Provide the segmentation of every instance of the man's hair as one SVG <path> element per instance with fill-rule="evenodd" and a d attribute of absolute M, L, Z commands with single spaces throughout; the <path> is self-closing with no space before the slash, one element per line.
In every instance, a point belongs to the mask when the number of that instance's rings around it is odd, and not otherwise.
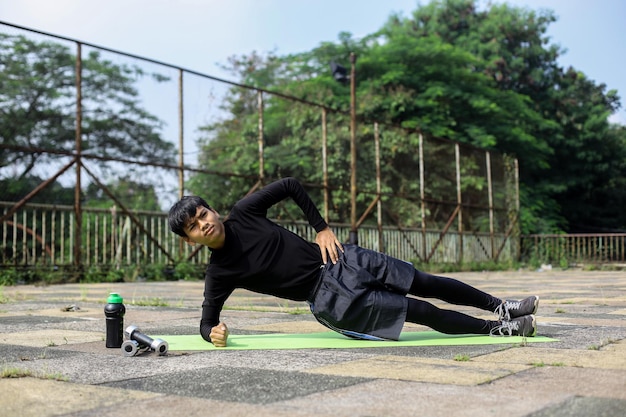
<path fill-rule="evenodd" d="M 184 196 L 176 203 L 170 209 L 168 217 L 171 231 L 182 237 L 187 237 L 184 228 L 190 218 L 195 217 L 197 210 L 197 208 L 201 206 L 206 208 L 212 210 L 210 206 L 205 200 L 200 197 L 194 196 Z"/>

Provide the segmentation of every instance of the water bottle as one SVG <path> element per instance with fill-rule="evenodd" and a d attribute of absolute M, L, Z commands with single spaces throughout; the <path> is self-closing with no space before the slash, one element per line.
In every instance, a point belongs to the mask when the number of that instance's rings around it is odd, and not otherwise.
<path fill-rule="evenodd" d="M 106 348 L 121 348 L 123 341 L 124 324 L 123 319 L 125 312 L 125 307 L 123 303 L 123 299 L 118 293 L 110 293 L 104 308 L 106 319 Z"/>

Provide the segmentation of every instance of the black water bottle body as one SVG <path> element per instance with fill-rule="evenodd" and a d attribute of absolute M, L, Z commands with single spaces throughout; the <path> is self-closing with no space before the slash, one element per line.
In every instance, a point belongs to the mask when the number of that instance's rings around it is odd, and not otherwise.
<path fill-rule="evenodd" d="M 124 322 L 125 308 L 122 297 L 115 293 L 111 293 L 104 308 L 106 319 L 106 348 L 121 348 L 123 341 Z"/>

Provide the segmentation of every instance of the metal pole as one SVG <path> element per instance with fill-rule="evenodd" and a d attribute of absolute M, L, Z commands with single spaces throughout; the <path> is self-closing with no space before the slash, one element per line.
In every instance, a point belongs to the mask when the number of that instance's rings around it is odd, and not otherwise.
<path fill-rule="evenodd" d="M 328 171 L 327 148 L 327 112 L 326 108 L 322 108 L 322 148 L 323 182 L 324 192 L 323 190 L 324 204 L 324 219 L 328 224 L 329 218 L 329 204 Z"/>
<path fill-rule="evenodd" d="M 419 145 L 418 149 L 419 155 L 419 169 L 420 191 L 421 217 L 422 246 L 422 259 L 426 260 L 426 255 L 427 251 L 426 244 L 427 246 L 426 233 L 426 220 L 425 193 L 425 181 L 424 158 L 424 152 L 423 135 L 419 132 Z"/>
<path fill-rule="evenodd" d="M 457 198 L 458 210 L 458 224 L 459 246 L 459 263 L 463 263 L 463 235 L 462 202 L 461 181 L 460 158 L 460 147 L 457 142 L 455 145 L 455 153 L 456 175 Z"/>
<path fill-rule="evenodd" d="M 378 251 L 383 252 L 384 250 L 383 228 L 382 221 L 382 212 L 381 189 L 381 177 L 380 154 L 380 149 L 379 126 L 378 122 L 374 122 L 374 127 L 375 150 L 376 168 L 376 178 L 377 212 L 378 240 L 379 240 Z"/>
<path fill-rule="evenodd" d="M 184 170 L 184 101 L 183 97 L 184 89 L 183 77 L 184 71 L 179 68 L 179 81 L 178 86 L 179 98 L 178 113 L 179 135 L 179 147 L 178 164 L 179 168 L 178 175 L 179 187 L 178 185 L 179 193 L 179 200 L 185 195 L 184 178 L 185 171 Z M 178 243 L 178 251 L 180 257 L 184 253 L 185 247 L 183 240 L 179 238 Z"/>
<path fill-rule="evenodd" d="M 263 94 L 260 90 L 257 92 L 258 106 L 258 141 L 259 163 L 259 180 L 263 185 L 264 181 L 264 117 L 263 119 L 264 109 Z"/>
<path fill-rule="evenodd" d="M 495 251 L 494 218 L 493 195 L 492 173 L 491 164 L 491 155 L 488 150 L 486 153 L 486 163 L 488 186 L 488 192 L 489 214 L 489 223 L 490 237 L 491 253 L 490 253 L 492 260 L 495 258 Z"/>
<path fill-rule="evenodd" d="M 82 50 L 81 43 L 77 41 L 76 72 L 76 124 L 75 137 L 76 157 L 76 174 L 75 197 L 74 201 L 75 223 L 76 228 L 74 238 L 74 265 L 80 268 L 82 260 L 82 216 L 81 193 L 81 167 L 82 163 L 81 159 L 82 145 Z"/>
<path fill-rule="evenodd" d="M 517 247 L 516 259 L 520 260 L 521 254 L 519 221 L 520 209 L 520 200 L 519 177 L 519 162 L 516 157 L 514 160 L 515 200 L 515 211 L 514 222 L 515 228 L 512 235 L 515 239 Z"/>
<path fill-rule="evenodd" d="M 179 112 L 178 116 L 179 128 L 179 194 L 179 198 L 182 198 L 184 194 L 184 123 L 184 115 L 183 92 L 183 70 L 179 70 L 179 104 L 178 108 Z"/>
<path fill-rule="evenodd" d="M 349 236 L 349 243 L 354 244 L 358 244 L 358 235 L 356 213 L 356 197 L 357 189 L 356 162 L 357 158 L 356 147 L 356 74 L 355 66 L 356 60 L 356 54 L 352 53 L 350 54 L 351 70 L 350 83 L 351 103 L 351 115 L 350 132 L 351 136 L 350 141 L 351 169 L 350 189 L 351 193 L 351 228 Z"/>

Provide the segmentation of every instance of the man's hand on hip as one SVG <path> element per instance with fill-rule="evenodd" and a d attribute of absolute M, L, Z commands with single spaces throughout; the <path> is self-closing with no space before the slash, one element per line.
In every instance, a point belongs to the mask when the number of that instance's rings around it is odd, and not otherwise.
<path fill-rule="evenodd" d="M 328 227 L 320 231 L 315 238 L 315 242 L 319 245 L 322 257 L 323 263 L 326 264 L 330 260 L 334 265 L 339 258 L 339 252 L 343 252 L 343 246 L 337 238 L 333 231 Z"/>

